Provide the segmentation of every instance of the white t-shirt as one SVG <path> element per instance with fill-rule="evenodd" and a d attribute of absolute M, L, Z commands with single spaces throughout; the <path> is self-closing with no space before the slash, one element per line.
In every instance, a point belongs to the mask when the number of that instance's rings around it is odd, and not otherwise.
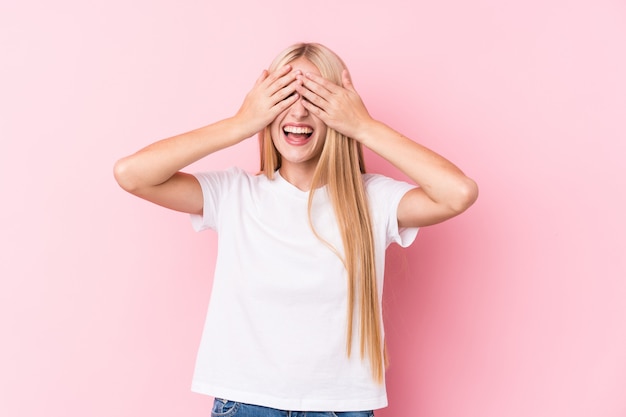
<path fill-rule="evenodd" d="M 356 310 L 352 353 L 348 359 L 346 352 L 347 274 L 340 258 L 312 233 L 308 220 L 307 203 L 309 193 L 300 190 L 276 173 L 273 181 L 262 175 L 251 175 L 236 167 L 226 171 L 196 174 L 204 194 L 204 215 L 191 215 L 192 224 L 195 230 L 214 229 L 218 234 L 218 254 L 210 303 L 197 359 L 192 387 L 193 391 L 221 398 L 286 410 L 315 411 L 350 411 L 376 409 L 387 406 L 385 386 L 373 380 L 368 359 L 361 359 L 359 347 L 358 318 L 361 314 Z M 364 177 L 374 228 L 378 289 L 382 294 L 385 250 L 392 241 L 406 247 L 415 239 L 417 228 L 397 230 L 397 208 L 402 195 L 415 186 L 379 175 L 365 173 Z M 317 233 L 343 253 L 341 239 L 326 188 L 322 187 L 315 192 L 312 211 Z"/>

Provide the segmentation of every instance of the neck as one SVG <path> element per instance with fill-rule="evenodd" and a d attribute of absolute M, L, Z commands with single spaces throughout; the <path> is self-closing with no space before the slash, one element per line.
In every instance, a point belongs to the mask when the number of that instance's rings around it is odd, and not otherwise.
<path fill-rule="evenodd" d="M 316 164 L 283 164 L 279 170 L 281 176 L 287 181 L 302 191 L 309 191 L 311 188 L 313 176 L 316 166 Z"/>

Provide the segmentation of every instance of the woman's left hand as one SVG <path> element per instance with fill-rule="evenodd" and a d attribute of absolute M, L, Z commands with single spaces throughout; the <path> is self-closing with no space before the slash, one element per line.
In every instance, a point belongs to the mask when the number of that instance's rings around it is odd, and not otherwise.
<path fill-rule="evenodd" d="M 342 72 L 342 87 L 314 74 L 297 75 L 296 80 L 296 90 L 303 99 L 301 103 L 311 114 L 319 118 L 329 127 L 358 141 L 375 153 L 388 161 L 420 186 L 407 192 L 400 202 L 398 208 L 398 226 L 403 227 L 418 227 L 438 223 L 457 215 L 467 209 L 477 199 L 478 191 L 476 183 L 451 162 L 427 148 L 411 140 L 384 124 L 371 118 L 360 97 L 354 88 L 347 70 Z"/>
<path fill-rule="evenodd" d="M 359 95 L 352 84 L 348 71 L 344 69 L 342 73 L 342 81 L 344 88 L 316 74 L 307 73 L 298 77 L 300 85 L 296 87 L 297 92 L 305 99 L 301 102 L 307 110 L 319 118 L 329 127 L 355 140 L 359 140 L 368 123 L 373 121 Z"/>

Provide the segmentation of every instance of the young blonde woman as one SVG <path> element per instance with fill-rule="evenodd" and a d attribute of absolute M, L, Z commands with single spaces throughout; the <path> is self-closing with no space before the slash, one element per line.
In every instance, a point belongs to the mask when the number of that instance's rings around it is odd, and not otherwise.
<path fill-rule="evenodd" d="M 212 229 L 218 231 L 218 253 L 211 299 L 198 355 L 192 390 L 215 397 L 213 416 L 261 417 L 332 416 L 359 417 L 372 416 L 374 409 L 386 407 L 384 335 L 380 307 L 386 247 L 394 242 L 406 247 L 414 241 L 418 228 L 441 222 L 465 211 L 477 198 L 477 185 L 458 168 L 441 156 L 407 138 L 369 115 L 341 59 L 326 47 L 311 43 L 293 45 L 281 53 L 261 74 L 235 116 L 153 144 L 117 162 L 114 175 L 122 188 L 137 196 L 168 208 L 189 213 L 195 230 Z M 252 176 L 239 168 L 191 175 L 180 170 L 208 155 L 258 134 L 261 148 L 261 172 Z M 364 172 L 362 145 L 386 159 L 416 183 L 411 184 Z"/>

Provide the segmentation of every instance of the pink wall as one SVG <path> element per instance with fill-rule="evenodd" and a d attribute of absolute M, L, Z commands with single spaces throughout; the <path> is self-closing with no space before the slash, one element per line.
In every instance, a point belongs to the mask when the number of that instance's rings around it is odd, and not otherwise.
<path fill-rule="evenodd" d="M 260 71 L 280 49 L 298 40 L 322 41 L 344 57 L 372 114 L 455 161 L 481 185 L 481 198 L 464 216 L 423 231 L 414 246 L 405 251 L 391 249 L 385 295 L 391 366 L 388 382 L 391 406 L 377 416 L 480 417 L 622 417 L 626 415 L 626 220 L 625 176 L 626 128 L 626 4 L 618 0 L 438 1 L 319 1 L 211 2 L 195 0 L 3 1 L 0 6 L 0 184 L 2 192 L 0 247 L 0 416 L 12 417 L 207 416 L 211 399 L 189 392 L 192 369 L 208 298 L 215 243 L 213 234 L 194 234 L 185 216 L 153 207 L 120 191 L 111 174 L 114 160 L 150 142 L 233 114 Z M 256 169 L 256 142 L 252 140 L 200 163 L 197 169 L 236 165 Z M 370 155 L 370 169 L 396 175 L 390 167 Z"/>

